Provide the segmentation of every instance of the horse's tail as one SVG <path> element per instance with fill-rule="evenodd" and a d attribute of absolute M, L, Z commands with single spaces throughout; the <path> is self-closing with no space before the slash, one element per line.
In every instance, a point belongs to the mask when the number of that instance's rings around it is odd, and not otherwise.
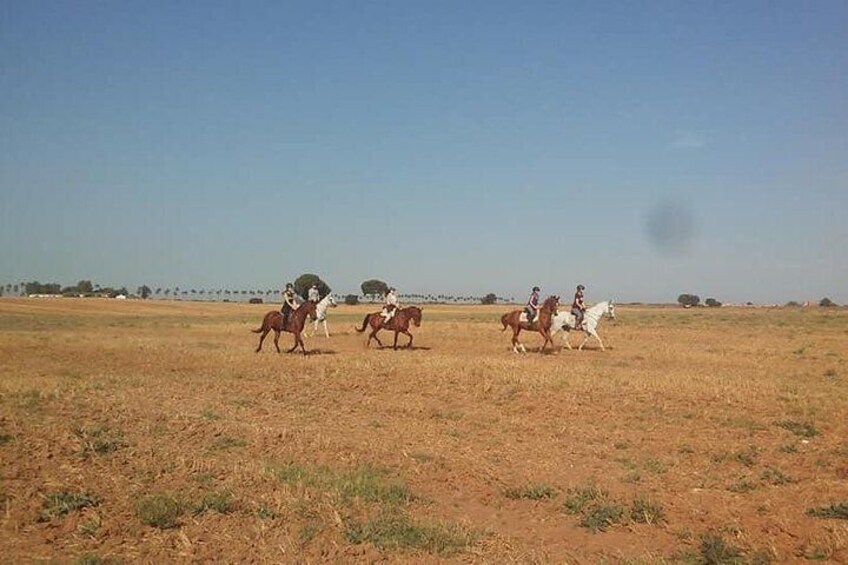
<path fill-rule="evenodd" d="M 364 319 L 361 328 L 358 328 L 354 327 L 357 332 L 360 333 L 364 332 L 368 324 L 369 319 L 371 314 L 367 314 Z"/>
<path fill-rule="evenodd" d="M 264 325 L 262 326 L 258 327 L 260 328 L 250 330 L 251 332 L 256 333 L 261 333 L 263 330 Z"/>
<path fill-rule="evenodd" d="M 508 325 L 507 319 L 508 319 L 509 314 L 505 314 L 501 317 L 501 321 L 503 325 L 503 327 L 501 331 L 505 331 L 507 329 Z"/>

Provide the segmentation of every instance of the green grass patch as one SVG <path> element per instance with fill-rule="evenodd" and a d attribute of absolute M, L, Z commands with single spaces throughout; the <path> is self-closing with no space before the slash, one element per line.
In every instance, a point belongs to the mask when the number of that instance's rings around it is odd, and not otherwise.
<path fill-rule="evenodd" d="M 549 499 L 555 497 L 557 492 L 555 487 L 545 484 L 540 484 L 536 485 L 529 485 L 521 487 L 507 489 L 504 494 L 508 498 L 516 500 L 519 499 L 538 500 Z"/>
<path fill-rule="evenodd" d="M 588 506 L 597 501 L 605 499 L 608 494 L 596 485 L 590 484 L 573 489 L 568 489 L 563 507 L 566 512 L 570 514 L 578 514 L 584 511 Z"/>
<path fill-rule="evenodd" d="M 268 470 L 280 481 L 291 485 L 314 489 L 332 494 L 344 501 L 356 498 L 369 502 L 391 505 L 399 505 L 411 502 L 414 498 L 408 487 L 402 482 L 388 480 L 386 473 L 370 466 L 365 466 L 355 470 L 341 472 L 322 467 L 307 467 L 294 463 L 268 466 Z"/>
<path fill-rule="evenodd" d="M 746 477 L 740 477 L 733 483 L 727 487 L 727 490 L 737 493 L 746 493 L 755 490 L 758 486 L 757 484 Z"/>
<path fill-rule="evenodd" d="M 848 503 L 843 502 L 841 503 L 834 503 L 826 507 L 811 508 L 806 511 L 807 515 L 812 517 L 828 519 L 841 519 L 848 520 Z"/>
<path fill-rule="evenodd" d="M 816 436 L 820 433 L 811 422 L 799 422 L 791 420 L 785 420 L 777 423 L 778 426 L 789 431 L 798 436 L 806 438 L 811 438 Z"/>
<path fill-rule="evenodd" d="M 738 452 L 734 455 L 734 460 L 750 468 L 756 465 L 759 455 L 759 449 L 755 446 L 751 445 L 745 450 Z"/>
<path fill-rule="evenodd" d="M 0 434 L 0 445 L 3 445 L 10 442 L 13 438 L 13 436 L 9 434 Z"/>
<path fill-rule="evenodd" d="M 473 543 L 475 536 L 470 532 L 455 525 L 433 524 L 419 524 L 410 519 L 406 514 L 398 512 L 384 513 L 373 519 L 362 522 L 352 522 L 347 525 L 344 534 L 347 541 L 356 544 L 368 543 L 385 550 L 420 551 L 441 555 L 452 555 L 464 550 Z"/>
<path fill-rule="evenodd" d="M 174 528 L 179 525 L 179 518 L 182 514 L 184 510 L 184 506 L 182 502 L 172 495 L 160 493 L 149 495 L 139 500 L 136 506 L 136 515 L 144 524 L 164 530 Z"/>
<path fill-rule="evenodd" d="M 629 510 L 630 517 L 634 522 L 652 524 L 657 524 L 665 520 L 665 514 L 662 505 L 643 496 L 639 496 L 633 501 Z"/>
<path fill-rule="evenodd" d="M 601 504 L 592 507 L 584 512 L 580 525 L 589 529 L 594 533 L 601 531 L 605 531 L 611 526 L 622 523 L 625 518 L 625 512 L 623 508 L 616 504 Z"/>
<path fill-rule="evenodd" d="M 85 457 L 96 455 L 100 456 L 109 454 L 127 446 L 120 432 L 104 427 L 79 427 L 74 429 L 74 434 L 81 440 L 82 444 L 81 454 Z"/>
<path fill-rule="evenodd" d="M 773 467 L 769 467 L 761 474 L 761 479 L 772 485 L 778 486 L 795 483 L 797 480 L 786 474 L 779 469 Z"/>
<path fill-rule="evenodd" d="M 702 536 L 701 538 L 699 559 L 697 563 L 705 565 L 744 565 L 745 561 L 744 556 L 741 550 L 725 541 L 722 535 L 718 533 L 709 533 Z"/>
<path fill-rule="evenodd" d="M 229 491 L 222 491 L 220 492 L 213 492 L 205 494 L 201 501 L 194 506 L 193 511 L 193 515 L 199 515 L 211 511 L 224 514 L 234 511 L 235 506 L 232 495 Z"/>
<path fill-rule="evenodd" d="M 221 436 L 214 440 L 210 447 L 214 450 L 229 450 L 229 449 L 247 446 L 248 442 L 242 439 L 228 436 Z"/>
<path fill-rule="evenodd" d="M 52 493 L 46 496 L 39 517 L 39 521 L 48 521 L 56 517 L 61 517 L 71 512 L 79 510 L 83 508 L 97 506 L 100 502 L 99 498 L 86 492 L 78 492 L 63 491 Z"/>

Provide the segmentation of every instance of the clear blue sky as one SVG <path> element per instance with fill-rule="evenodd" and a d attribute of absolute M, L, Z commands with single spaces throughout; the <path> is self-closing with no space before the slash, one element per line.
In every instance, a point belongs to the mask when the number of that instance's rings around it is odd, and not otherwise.
<path fill-rule="evenodd" d="M 338 292 L 356 291 L 365 278 L 382 278 L 403 292 L 487 293 L 524 298 L 532 284 L 568 296 L 578 282 L 587 285 L 589 302 L 614 296 L 623 301 L 673 301 L 683 291 L 728 301 L 848 300 L 848 3 L 844 2 L 425 2 L 8 2 L 0 6 L 0 283 L 33 280 L 69 284 L 84 278 L 106 285 L 199 288 L 274 288 L 304 272 L 317 272 Z"/>

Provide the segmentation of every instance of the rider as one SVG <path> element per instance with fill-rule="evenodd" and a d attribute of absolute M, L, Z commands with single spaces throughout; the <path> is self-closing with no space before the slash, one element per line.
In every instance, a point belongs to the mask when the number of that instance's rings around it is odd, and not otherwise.
<path fill-rule="evenodd" d="M 308 300 L 309 300 L 317 304 L 320 300 L 320 292 L 317 283 L 313 283 L 308 292 Z"/>
<path fill-rule="evenodd" d="M 577 286 L 572 306 L 572 313 L 575 317 L 575 330 L 582 330 L 582 324 L 586 308 L 584 300 L 584 294 L 585 286 L 581 284 Z"/>
<path fill-rule="evenodd" d="M 283 298 L 283 305 L 281 310 L 283 316 L 282 329 L 286 328 L 292 312 L 298 308 L 294 288 L 292 283 L 287 283 L 282 294 Z"/>
<path fill-rule="evenodd" d="M 395 314 L 398 308 L 398 300 L 395 287 L 390 287 L 385 297 L 386 303 L 382 309 L 380 314 L 383 319 L 383 325 L 386 325 Z"/>
<path fill-rule="evenodd" d="M 540 309 L 539 300 L 539 296 L 540 288 L 537 286 L 533 286 L 531 294 L 525 307 L 525 311 L 527 315 L 528 323 L 533 323 L 537 316 Z"/>

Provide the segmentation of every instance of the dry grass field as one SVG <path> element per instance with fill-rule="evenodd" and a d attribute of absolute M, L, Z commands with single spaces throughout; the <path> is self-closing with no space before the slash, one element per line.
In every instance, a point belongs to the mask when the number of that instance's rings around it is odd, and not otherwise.
<path fill-rule="evenodd" d="M 5 298 L 0 303 L 0 550 L 6 563 L 45 561 L 89 563 L 197 561 L 239 562 L 712 563 L 848 562 L 848 311 L 838 309 L 682 309 L 619 306 L 616 321 L 603 321 L 599 331 L 611 349 L 538 355 L 539 335 L 521 334 L 531 354 L 515 355 L 497 320 L 507 307 L 427 306 L 412 350 L 363 349 L 364 338 L 352 329 L 372 307 L 339 307 L 330 313 L 331 338 L 307 338 L 310 355 L 274 353 L 270 340 L 257 355 L 255 329 L 269 305 Z M 291 335 L 284 334 L 280 345 L 291 346 Z"/>

